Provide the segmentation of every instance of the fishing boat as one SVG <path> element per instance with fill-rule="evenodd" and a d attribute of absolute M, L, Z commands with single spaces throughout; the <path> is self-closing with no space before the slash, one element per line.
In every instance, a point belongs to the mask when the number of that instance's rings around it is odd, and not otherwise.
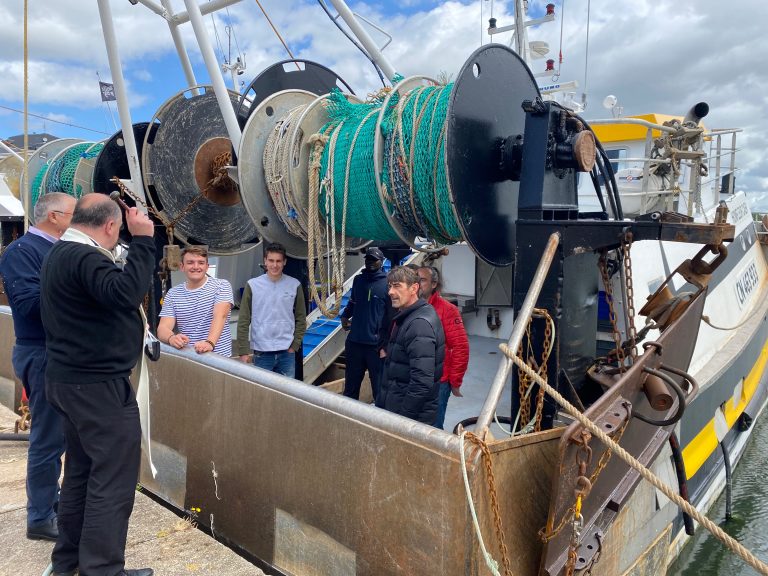
<path fill-rule="evenodd" d="M 515 51 L 502 44 L 488 44 L 471 53 L 451 84 L 424 77 L 401 78 L 343 0 L 331 4 L 392 86 L 362 99 L 332 70 L 310 61 L 279 62 L 257 76 L 242 95 L 227 91 L 201 17 L 238 0 L 186 4 L 187 10 L 167 18 L 190 86 L 168 100 L 148 122 L 132 123 L 108 0 L 98 0 L 123 129 L 105 142 L 54 140 L 34 152 L 22 190 L 27 207 L 48 191 L 121 193 L 127 203 L 146 207 L 158 224 L 163 251 L 149 311 L 168 287 L 181 244 L 206 244 L 219 258 L 217 273 L 238 287 L 255 274 L 259 242 L 282 242 L 288 250 L 290 273 L 302 279 L 318 310 L 308 317 L 317 334 L 296 381 L 212 354 L 200 356 L 163 345 L 149 372 L 149 422 L 141 486 L 275 574 L 409 574 L 624 575 L 663 573 L 714 500 L 727 485 L 767 399 L 768 285 L 765 252 L 746 196 L 735 188 L 737 131 L 706 128 L 707 104 L 694 102 L 676 118 L 656 115 L 590 121 L 539 87 L 529 65 L 524 1 L 516 2 Z M 373 242 L 394 262 L 417 258 L 442 268 L 446 291 L 462 308 L 471 343 L 471 372 L 479 376 L 492 361 L 496 374 L 471 382 L 484 391 L 454 431 L 442 431 L 342 396 L 327 384 L 344 341 L 336 320 L 362 247 Z M 214 84 L 198 87 L 176 28 L 190 22 Z M 10 310 L 0 312 L 0 382 L 12 387 Z M 166 14 L 153 0 L 136 0 L 144 7 Z"/>

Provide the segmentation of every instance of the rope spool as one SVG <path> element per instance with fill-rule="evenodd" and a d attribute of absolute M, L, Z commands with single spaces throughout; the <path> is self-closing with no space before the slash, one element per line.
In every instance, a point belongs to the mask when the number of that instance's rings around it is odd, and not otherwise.
<path fill-rule="evenodd" d="M 45 144 L 36 150 L 28 160 L 26 177 L 22 176 L 21 185 L 21 192 L 23 204 L 31 211 L 35 204 L 39 195 L 46 175 L 52 161 L 65 149 L 75 144 L 82 142 L 82 140 L 71 138 L 53 140 Z"/>
<path fill-rule="evenodd" d="M 86 150 L 84 156 L 77 164 L 74 174 L 72 189 L 75 196 L 79 198 L 85 194 L 90 193 L 94 191 L 93 178 L 96 163 L 106 143 L 100 142 L 94 144 Z"/>
<path fill-rule="evenodd" d="M 74 181 L 76 170 L 82 161 L 95 159 L 103 147 L 102 143 L 82 142 L 69 147 L 53 159 L 41 185 L 41 190 L 44 186 L 45 193 L 62 192 L 79 199 L 84 192 L 83 186 L 75 188 Z"/>
<path fill-rule="evenodd" d="M 210 86 L 197 86 L 183 91 L 167 100 L 157 111 L 145 133 L 142 151 L 142 168 L 145 188 L 150 203 L 166 226 L 172 225 L 174 235 L 184 243 L 208 245 L 210 253 L 226 255 L 240 253 L 252 247 L 257 235 L 253 222 L 243 205 L 238 186 L 230 178 L 224 166 L 232 163 L 232 148 L 215 94 Z M 230 92 L 230 99 L 234 108 L 239 95 Z"/>

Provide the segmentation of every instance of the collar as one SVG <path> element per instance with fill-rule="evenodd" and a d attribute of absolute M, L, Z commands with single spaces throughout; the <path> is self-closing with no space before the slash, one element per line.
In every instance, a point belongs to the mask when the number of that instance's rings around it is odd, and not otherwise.
<path fill-rule="evenodd" d="M 61 238 L 62 241 L 74 242 L 91 246 L 95 248 L 111 259 L 114 263 L 115 257 L 113 253 L 100 245 L 97 241 L 85 233 L 78 229 L 71 227 L 64 232 Z"/>
<path fill-rule="evenodd" d="M 55 237 L 34 226 L 28 228 L 28 233 L 41 237 L 47 240 L 53 244 L 59 240 Z"/>

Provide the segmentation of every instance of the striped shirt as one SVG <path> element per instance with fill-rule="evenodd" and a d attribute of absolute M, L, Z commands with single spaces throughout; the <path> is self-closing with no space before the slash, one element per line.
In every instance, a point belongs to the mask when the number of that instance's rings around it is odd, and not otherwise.
<path fill-rule="evenodd" d="M 213 309 L 216 304 L 227 302 L 233 305 L 233 293 L 231 285 L 228 281 L 209 277 L 203 286 L 195 289 L 188 289 L 185 282 L 170 289 L 165 295 L 160 317 L 169 317 L 175 319 L 178 332 L 190 338 L 190 344 L 207 340 L 213 317 Z M 219 354 L 229 357 L 232 353 L 232 338 L 230 326 L 230 315 L 229 313 L 222 332 L 213 351 Z"/>

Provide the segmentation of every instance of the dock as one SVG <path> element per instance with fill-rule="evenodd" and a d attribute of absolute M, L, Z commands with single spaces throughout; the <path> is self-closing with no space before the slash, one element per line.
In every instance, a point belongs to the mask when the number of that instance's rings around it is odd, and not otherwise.
<path fill-rule="evenodd" d="M 230 549 L 196 528 L 190 520 L 181 518 L 144 494 L 138 492 L 130 521 L 126 549 L 126 568 L 152 567 L 157 576 L 181 576 L 219 574 L 231 576 L 264 576 L 263 572 Z M 25 483 L 28 442 L 24 441 L 0 441 L 0 551 L 0 576 L 15 576 L 20 574 L 35 576 L 43 574 L 49 563 L 53 542 L 27 540 L 26 535 L 26 500 Z M 0 433 L 13 433 L 16 416 L 11 410 L 0 404 Z"/>

